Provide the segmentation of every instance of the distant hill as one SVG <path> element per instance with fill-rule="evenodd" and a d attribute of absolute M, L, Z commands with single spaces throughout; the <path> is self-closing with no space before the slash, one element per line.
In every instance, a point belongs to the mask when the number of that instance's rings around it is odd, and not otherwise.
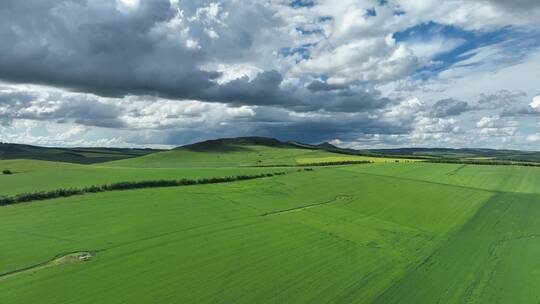
<path fill-rule="evenodd" d="M 376 149 L 358 150 L 338 147 L 327 142 L 319 144 L 309 144 L 293 141 L 281 141 L 275 138 L 261 137 L 239 137 L 209 140 L 177 147 L 169 151 L 145 149 L 99 148 L 49 148 L 27 145 L 0 143 L 0 159 L 31 159 L 86 164 L 108 162 L 112 161 L 120 165 L 143 167 L 159 167 L 192 165 L 197 166 L 203 165 L 216 166 L 271 164 L 292 164 L 310 159 L 335 158 L 340 157 L 344 160 L 348 156 L 377 158 L 435 160 L 440 161 L 453 160 L 532 162 L 540 162 L 540 152 L 507 150 L 483 149 L 418 148 Z"/>
<path fill-rule="evenodd" d="M 258 137 L 240 137 L 238 138 L 226 138 L 206 141 L 180 147 L 176 149 L 185 149 L 193 151 L 223 151 L 242 150 L 242 146 L 255 145 L 270 147 L 291 148 L 296 148 L 325 151 L 338 154 L 352 155 L 370 157 L 405 158 L 422 159 L 431 160 L 429 159 L 443 160 L 447 159 L 454 160 L 489 160 L 506 161 L 529 162 L 540 162 L 540 152 L 530 151 L 504 150 L 473 148 L 464 148 L 460 149 L 446 148 L 407 148 L 385 149 L 366 149 L 360 150 L 345 148 L 341 148 L 326 142 L 318 144 L 309 144 L 293 141 L 284 142 L 274 138 Z"/>
<path fill-rule="evenodd" d="M 160 151 L 161 150 L 143 149 L 111 148 L 51 148 L 28 145 L 5 143 L 0 143 L 0 159 L 27 159 L 62 162 L 84 164 L 92 164 L 142 156 Z"/>
<path fill-rule="evenodd" d="M 396 155 L 418 157 L 424 157 L 432 159 L 449 159 L 490 160 L 509 161 L 532 162 L 540 162 L 540 152 L 532 151 L 504 150 L 473 148 L 463 148 L 459 149 L 445 148 L 398 148 L 396 149 L 373 149 L 369 150 L 371 153 L 392 156 Z"/>
<path fill-rule="evenodd" d="M 367 157 L 356 155 L 346 155 L 330 151 L 329 147 L 324 147 L 296 142 L 285 142 L 273 138 L 259 137 L 239 137 L 210 140 L 183 146 L 171 150 L 136 158 L 107 163 L 113 166 L 138 167 L 156 168 L 193 167 L 223 167 L 292 165 L 328 162 L 359 161 L 365 161 Z"/>
<path fill-rule="evenodd" d="M 296 147 L 294 144 L 280 141 L 274 138 L 260 137 L 238 137 L 236 138 L 225 138 L 205 141 L 187 145 L 175 148 L 175 150 L 185 150 L 205 152 L 216 151 L 241 151 L 243 146 L 248 146 L 253 145 L 280 148 L 287 148 Z"/>
<path fill-rule="evenodd" d="M 327 142 L 322 143 L 317 145 L 304 143 L 296 141 L 281 141 L 275 138 L 263 137 L 238 137 L 236 138 L 226 138 L 210 140 L 182 146 L 175 148 L 177 150 L 185 150 L 206 152 L 213 151 L 224 151 L 228 150 L 233 151 L 241 151 L 243 146 L 261 146 L 279 148 L 295 148 L 326 151 L 341 154 L 353 155 L 370 154 L 366 152 L 351 149 L 339 148 Z"/>

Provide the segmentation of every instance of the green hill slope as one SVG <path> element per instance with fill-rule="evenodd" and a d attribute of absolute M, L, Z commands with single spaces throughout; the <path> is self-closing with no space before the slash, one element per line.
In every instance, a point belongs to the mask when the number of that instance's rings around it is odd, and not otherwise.
<path fill-rule="evenodd" d="M 107 165 L 126 167 L 170 168 L 179 167 L 225 167 L 267 165 L 290 165 L 320 162 L 365 160 L 370 158 L 360 156 L 339 154 L 307 146 L 303 146 L 293 143 L 288 143 L 268 138 L 248 137 L 246 138 L 222 139 L 203 142 L 177 148 L 173 150 L 156 153 L 136 158 L 111 162 Z"/>

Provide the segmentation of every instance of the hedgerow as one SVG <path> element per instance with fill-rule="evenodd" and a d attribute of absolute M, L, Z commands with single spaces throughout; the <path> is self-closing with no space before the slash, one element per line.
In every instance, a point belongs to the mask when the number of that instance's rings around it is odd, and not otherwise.
<path fill-rule="evenodd" d="M 540 167 L 540 163 L 528 162 L 503 161 L 499 160 L 476 160 L 446 159 L 435 159 L 429 160 L 424 162 L 435 163 L 440 163 L 457 164 L 480 165 L 489 165 L 520 166 L 536 167 Z"/>
<path fill-rule="evenodd" d="M 365 164 L 369 164 L 373 163 L 373 161 L 365 160 L 362 160 L 358 161 L 343 161 L 321 162 L 314 163 L 294 164 L 272 164 L 260 165 L 250 166 L 253 167 L 306 167 L 310 167 L 331 166 L 344 165 Z"/>
<path fill-rule="evenodd" d="M 139 189 L 150 188 L 198 185 L 222 183 L 256 179 L 275 176 L 284 175 L 290 172 L 277 172 L 273 173 L 268 173 L 252 175 L 242 175 L 223 177 L 215 177 L 199 179 L 162 180 L 139 181 L 129 182 L 120 182 L 104 185 L 94 185 L 81 188 L 58 189 L 56 190 L 27 193 L 23 193 L 10 197 L 4 196 L 0 197 L 0 206 L 10 205 L 19 203 L 44 200 L 85 194 L 88 193 L 95 193 L 111 191 L 115 191 Z"/>

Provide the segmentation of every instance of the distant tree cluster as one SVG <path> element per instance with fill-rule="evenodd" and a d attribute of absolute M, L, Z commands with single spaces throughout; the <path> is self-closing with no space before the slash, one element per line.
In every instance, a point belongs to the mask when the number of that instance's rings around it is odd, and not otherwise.
<path fill-rule="evenodd" d="M 45 191 L 19 194 L 11 197 L 4 196 L 0 197 L 0 206 L 26 202 L 43 200 L 80 195 L 88 193 L 95 193 L 111 191 L 139 189 L 147 188 L 170 187 L 209 184 L 233 182 L 238 181 L 256 179 L 275 176 L 284 175 L 291 172 L 277 172 L 273 173 L 268 173 L 252 175 L 242 175 L 223 177 L 215 177 L 199 179 L 164 180 L 125 182 L 121 182 L 105 185 L 97 186 L 95 185 L 82 188 L 56 189 L 58 190 Z"/>
<path fill-rule="evenodd" d="M 457 160 L 451 159 L 432 159 L 425 162 L 434 163 L 438 163 L 459 164 L 482 165 L 506 165 L 506 166 L 510 165 L 519 166 L 540 167 L 540 163 L 528 162 L 505 161 L 497 160 L 467 160 L 455 159 Z"/>
<path fill-rule="evenodd" d="M 361 164 L 370 164 L 374 162 L 372 161 L 366 160 L 362 160 L 360 161 L 344 161 L 322 162 L 315 163 L 295 164 L 277 164 L 257 165 L 252 167 L 307 167 L 328 166 L 346 165 Z"/>
<path fill-rule="evenodd" d="M 345 165 L 364 164 L 369 164 L 373 163 L 373 161 L 363 160 L 359 161 L 337 161 L 329 162 L 313 163 L 309 163 L 297 165 L 300 166 L 304 167 L 321 166 L 328 166 Z"/>
<path fill-rule="evenodd" d="M 6 175 L 10 175 L 14 173 L 10 170 L 4 170 L 3 169 L 2 174 Z"/>

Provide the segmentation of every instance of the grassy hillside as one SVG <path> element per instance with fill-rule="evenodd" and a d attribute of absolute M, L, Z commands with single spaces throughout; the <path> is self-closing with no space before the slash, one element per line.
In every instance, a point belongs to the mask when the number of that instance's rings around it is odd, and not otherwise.
<path fill-rule="evenodd" d="M 103 148 L 50 148 L 27 145 L 0 143 L 0 160 L 17 159 L 25 159 L 51 161 L 73 163 L 88 164 L 104 162 L 141 156 L 156 152 L 158 150 L 142 149 Z"/>
<path fill-rule="evenodd" d="M 126 167 L 167 168 L 176 167 L 225 167 L 271 165 L 291 165 L 313 163 L 368 160 L 376 162 L 390 162 L 398 160 L 393 158 L 381 158 L 352 155 L 339 154 L 320 149 L 299 146 L 298 144 L 280 142 L 276 140 L 263 138 L 239 138 L 210 141 L 190 145 L 167 151 L 152 154 L 142 157 L 111 162 L 107 165 Z"/>

